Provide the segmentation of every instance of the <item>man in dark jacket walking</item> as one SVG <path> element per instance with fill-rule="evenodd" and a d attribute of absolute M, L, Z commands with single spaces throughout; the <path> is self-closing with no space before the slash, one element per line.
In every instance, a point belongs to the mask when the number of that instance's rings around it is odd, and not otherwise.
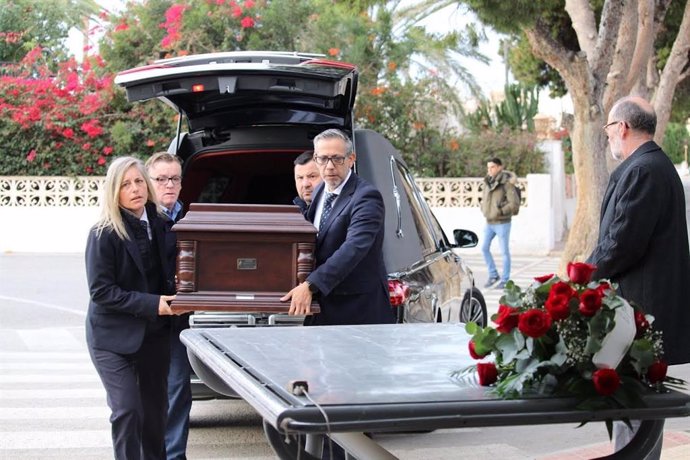
<path fill-rule="evenodd" d="M 489 273 L 489 278 L 484 287 L 489 288 L 499 282 L 497 288 L 502 289 L 510 278 L 511 262 L 509 243 L 512 216 L 518 213 L 520 201 L 516 187 L 517 179 L 514 173 L 503 169 L 502 161 L 498 158 L 492 158 L 487 163 L 487 169 L 488 173 L 484 180 L 484 185 L 481 206 L 481 210 L 487 220 L 485 230 L 482 251 Z M 499 279 L 498 272 L 490 250 L 491 242 L 497 235 L 502 253 L 502 275 Z"/>
<path fill-rule="evenodd" d="M 669 158 L 653 140 L 656 127 L 656 115 L 650 103 L 639 97 L 625 97 L 615 103 L 609 114 L 608 123 L 604 126 L 613 158 L 623 161 L 612 174 L 602 203 L 598 244 L 587 261 L 597 266 L 594 278 L 608 278 L 618 284 L 618 291 L 621 296 L 640 305 L 655 318 L 654 328 L 663 332 L 664 346 L 664 360 L 669 364 L 690 363 L 690 258 L 687 232 L 685 195 L 678 173 Z M 626 444 L 617 432 L 616 447 Z M 617 431 L 630 432 L 628 428 L 621 423 Z"/>

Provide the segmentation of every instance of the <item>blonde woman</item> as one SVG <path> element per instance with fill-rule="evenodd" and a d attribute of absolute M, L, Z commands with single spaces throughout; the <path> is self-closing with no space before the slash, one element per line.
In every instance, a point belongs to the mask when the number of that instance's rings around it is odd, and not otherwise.
<path fill-rule="evenodd" d="M 89 234 L 85 253 L 87 277 L 90 299 L 86 322 L 86 339 L 91 358 L 106 390 L 108 404 L 112 412 L 110 417 L 115 458 L 125 460 L 166 458 L 164 437 L 165 433 L 167 406 L 167 377 L 169 362 L 170 319 L 171 311 L 168 302 L 174 299 L 171 290 L 172 268 L 166 265 L 165 224 L 159 213 L 153 186 L 147 175 L 142 161 L 132 157 L 119 157 L 108 167 L 100 218 Z"/>

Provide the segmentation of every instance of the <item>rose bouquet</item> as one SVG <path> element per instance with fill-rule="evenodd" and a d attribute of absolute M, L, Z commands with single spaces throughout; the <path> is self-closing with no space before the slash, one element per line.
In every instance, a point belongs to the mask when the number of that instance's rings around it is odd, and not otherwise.
<path fill-rule="evenodd" d="M 643 406 L 641 395 L 651 389 L 661 391 L 664 383 L 673 386 L 682 386 L 684 381 L 666 376 L 667 366 L 663 359 L 662 333 L 652 328 L 654 318 L 616 294 L 616 286 L 606 280 L 592 281 L 591 277 L 596 267 L 583 263 L 569 263 L 567 280 L 551 274 L 536 278 L 532 285 L 523 290 L 509 281 L 500 300 L 498 313 L 492 317 L 495 327 L 483 327 L 469 322 L 465 328 L 471 336 L 468 353 L 480 362 L 455 376 L 476 372 L 481 385 L 490 386 L 502 398 L 513 398 L 530 394 L 547 394 L 578 397 L 580 409 L 598 409 Z"/>

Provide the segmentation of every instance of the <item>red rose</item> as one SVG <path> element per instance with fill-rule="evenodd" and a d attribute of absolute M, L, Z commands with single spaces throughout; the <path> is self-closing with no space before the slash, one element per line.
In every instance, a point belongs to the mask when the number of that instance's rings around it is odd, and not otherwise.
<path fill-rule="evenodd" d="M 498 316 L 496 320 L 494 321 L 497 325 L 496 329 L 498 332 L 506 334 L 511 332 L 518 324 L 518 312 L 517 308 L 510 307 L 505 305 L 499 305 Z"/>
<path fill-rule="evenodd" d="M 567 273 L 569 278 L 571 282 L 582 285 L 587 284 L 590 280 L 592 275 L 596 269 L 595 265 L 584 263 L 568 263 L 567 268 Z"/>
<path fill-rule="evenodd" d="M 481 355 L 476 352 L 474 341 L 470 341 L 468 346 L 470 354 L 471 357 L 478 360 L 483 358 L 489 353 Z"/>
<path fill-rule="evenodd" d="M 549 297 L 557 295 L 564 295 L 569 298 L 577 297 L 577 291 L 574 289 L 567 283 L 560 281 L 552 286 L 549 293 Z"/>
<path fill-rule="evenodd" d="M 647 378 L 650 383 L 656 383 L 661 382 L 666 378 L 667 372 L 668 364 L 662 361 L 658 361 L 650 365 L 647 372 Z"/>
<path fill-rule="evenodd" d="M 584 316 L 590 317 L 594 315 L 601 307 L 602 303 L 602 296 L 599 290 L 593 289 L 586 289 L 580 296 L 580 303 L 578 309 L 580 313 Z"/>
<path fill-rule="evenodd" d="M 564 295 L 560 295 L 556 294 L 558 295 L 549 296 L 545 303 L 545 307 L 552 319 L 555 321 L 566 319 L 570 315 L 569 302 L 569 298 Z"/>
<path fill-rule="evenodd" d="M 592 379 L 595 389 L 600 395 L 606 396 L 613 395 L 620 385 L 620 379 L 617 373 L 614 369 L 599 369 L 592 374 Z"/>
<path fill-rule="evenodd" d="M 533 338 L 538 338 L 544 335 L 549 329 L 551 327 L 552 321 L 551 317 L 545 311 L 538 309 L 530 309 L 523 313 L 519 316 L 518 327 L 521 332 L 526 335 Z"/>
<path fill-rule="evenodd" d="M 539 276 L 534 278 L 536 281 L 542 284 L 551 279 L 554 275 L 552 272 L 551 274 Z"/>
<path fill-rule="evenodd" d="M 483 363 L 479 362 L 481 363 L 477 363 L 477 371 L 480 385 L 484 386 L 488 386 L 496 382 L 498 376 L 497 369 L 494 363 L 491 362 L 487 363 Z"/>
<path fill-rule="evenodd" d="M 635 323 L 636 327 L 636 338 L 640 338 L 644 333 L 650 326 L 650 325 L 643 312 L 639 311 L 635 311 L 634 316 Z"/>
<path fill-rule="evenodd" d="M 606 295 L 606 291 L 611 290 L 613 290 L 612 289 L 611 285 L 607 282 L 601 282 L 597 288 L 595 289 L 598 291 L 599 291 L 602 297 Z"/>

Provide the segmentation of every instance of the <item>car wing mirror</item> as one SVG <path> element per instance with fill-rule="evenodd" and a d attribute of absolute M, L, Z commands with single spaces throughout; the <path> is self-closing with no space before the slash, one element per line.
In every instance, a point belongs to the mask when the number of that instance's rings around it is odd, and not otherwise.
<path fill-rule="evenodd" d="M 460 229 L 454 229 L 453 232 L 455 243 L 454 247 L 459 248 L 469 248 L 477 246 L 478 242 L 478 238 L 477 234 L 472 231 L 468 230 Z"/>

